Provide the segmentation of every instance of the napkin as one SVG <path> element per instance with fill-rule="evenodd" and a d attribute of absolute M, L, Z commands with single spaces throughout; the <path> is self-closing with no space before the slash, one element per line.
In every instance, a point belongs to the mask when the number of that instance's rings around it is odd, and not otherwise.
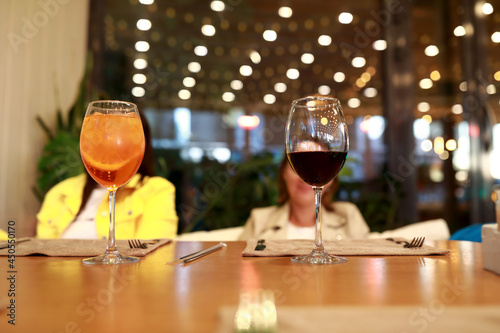
<path fill-rule="evenodd" d="M 107 240 L 90 240 L 68 239 L 39 239 L 33 238 L 29 241 L 16 244 L 14 255 L 18 256 L 39 255 L 66 257 L 88 257 L 100 255 L 104 253 L 106 248 Z M 160 239 L 154 244 L 147 244 L 147 249 L 130 249 L 127 240 L 116 240 L 118 250 L 121 254 L 126 255 L 140 257 L 144 256 L 158 248 L 171 242 L 171 239 Z M 4 256 L 9 254 L 8 249 L 0 249 L 0 256 Z M 141 242 L 152 242 L 152 240 L 145 240 L 141 239 Z M 1 241 L 0 245 L 4 244 Z"/>
<path fill-rule="evenodd" d="M 448 306 L 443 310 L 437 311 L 431 306 L 418 305 L 420 306 L 382 306 L 378 307 L 360 306 L 289 306 L 277 307 L 277 324 L 279 333 L 330 332 L 356 333 L 361 332 L 377 333 L 398 332 L 421 332 L 432 333 L 451 332 L 456 333 L 467 332 L 498 333 L 500 325 L 500 306 Z M 219 310 L 219 323 L 216 333 L 234 333 L 234 318 L 237 308 L 224 307 Z"/>
<path fill-rule="evenodd" d="M 350 240 L 328 241 L 324 242 L 325 251 L 331 255 L 354 256 L 409 256 L 442 255 L 447 254 L 451 251 L 447 249 L 440 249 L 426 245 L 419 248 L 404 248 L 402 244 L 397 244 L 396 241 L 406 241 L 401 238 L 396 238 L 392 241 L 381 239 L 364 239 Z M 311 240 L 265 240 L 264 245 L 267 245 L 263 251 L 255 250 L 258 240 L 256 239 L 247 240 L 247 244 L 242 254 L 245 257 L 253 256 L 266 257 L 305 255 L 311 252 L 315 242 Z M 412 240 L 406 240 L 408 243 Z"/>

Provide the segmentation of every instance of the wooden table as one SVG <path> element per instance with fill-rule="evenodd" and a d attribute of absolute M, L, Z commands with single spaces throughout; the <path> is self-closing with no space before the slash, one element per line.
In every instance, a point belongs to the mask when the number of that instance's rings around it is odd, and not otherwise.
<path fill-rule="evenodd" d="M 456 306 L 479 305 L 500 305 L 500 276 L 482 269 L 481 244 L 468 242 L 438 242 L 430 245 L 452 249 L 448 256 L 408 257 L 350 257 L 346 264 L 326 266 L 303 265 L 291 263 L 289 258 L 242 258 L 241 253 L 245 246 L 245 242 L 228 242 L 226 248 L 187 265 L 165 265 L 168 261 L 196 250 L 212 246 L 215 242 L 174 242 L 155 251 L 142 259 L 139 263 L 115 266 L 89 266 L 81 264 L 81 258 L 47 257 L 16 257 L 15 302 L 16 326 L 8 325 L 5 310 L 1 313 L 0 332 L 214 332 L 218 322 L 218 311 L 223 306 L 237 306 L 240 292 L 261 288 L 275 291 L 277 306 L 338 305 L 371 306 L 412 305 L 427 306 L 437 301 Z M 2 273 L 0 280 L 0 298 L 5 303 L 9 286 L 6 257 L 0 257 Z"/>

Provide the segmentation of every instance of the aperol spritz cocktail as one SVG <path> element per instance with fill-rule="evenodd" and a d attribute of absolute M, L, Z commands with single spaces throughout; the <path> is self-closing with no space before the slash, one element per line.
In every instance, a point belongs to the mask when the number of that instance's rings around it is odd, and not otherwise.
<path fill-rule="evenodd" d="M 143 159 L 145 145 L 142 124 L 139 115 L 133 113 L 120 115 L 110 114 L 96 113 L 85 117 L 82 128 L 80 143 L 81 154 L 83 162 L 88 171 L 95 181 L 108 188 L 117 188 L 123 185 L 130 180 L 137 171 Z"/>
<path fill-rule="evenodd" d="M 132 103 L 117 101 L 96 101 L 89 104 L 83 123 L 80 138 L 80 151 L 83 162 L 87 170 L 94 180 L 108 189 L 109 199 L 109 208 L 110 224 L 108 241 L 105 254 L 95 257 L 82 260 L 86 264 L 116 264 L 137 262 L 139 258 L 121 255 L 118 251 L 115 240 L 115 201 L 117 189 L 133 177 L 141 165 L 145 149 L 145 138 L 141 120 L 136 105 Z"/>

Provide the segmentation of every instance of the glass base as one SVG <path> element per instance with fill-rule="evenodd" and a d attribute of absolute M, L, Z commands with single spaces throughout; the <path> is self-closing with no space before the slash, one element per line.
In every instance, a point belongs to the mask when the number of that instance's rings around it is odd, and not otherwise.
<path fill-rule="evenodd" d="M 296 263 L 317 264 L 335 264 L 344 263 L 348 261 L 348 259 L 343 257 L 339 257 L 330 255 L 323 251 L 314 250 L 307 255 L 303 256 L 298 256 L 290 259 L 291 261 Z"/>
<path fill-rule="evenodd" d="M 119 264 L 134 263 L 139 261 L 140 259 L 136 257 L 128 256 L 123 255 L 117 252 L 115 253 L 107 253 L 91 258 L 84 259 L 81 261 L 85 264 Z"/>

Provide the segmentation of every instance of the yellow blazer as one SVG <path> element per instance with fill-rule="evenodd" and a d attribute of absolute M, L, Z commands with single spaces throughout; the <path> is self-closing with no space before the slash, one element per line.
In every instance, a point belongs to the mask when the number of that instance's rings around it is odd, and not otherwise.
<path fill-rule="evenodd" d="M 172 238 L 176 236 L 178 219 L 175 208 L 175 187 L 166 179 L 159 177 L 145 177 L 140 185 L 140 175 L 136 174 L 128 183 L 118 189 L 116 197 L 115 214 L 115 231 L 117 239 L 139 238 L 143 239 L 160 238 Z M 52 188 L 47 194 L 42 205 L 41 209 L 37 215 L 37 238 L 59 238 L 70 224 L 74 221 L 82 202 L 83 191 L 86 181 L 86 174 L 81 175 L 64 180 Z M 104 239 L 108 237 L 109 231 L 108 195 L 105 195 L 96 213 L 95 218 L 98 237 Z"/>

